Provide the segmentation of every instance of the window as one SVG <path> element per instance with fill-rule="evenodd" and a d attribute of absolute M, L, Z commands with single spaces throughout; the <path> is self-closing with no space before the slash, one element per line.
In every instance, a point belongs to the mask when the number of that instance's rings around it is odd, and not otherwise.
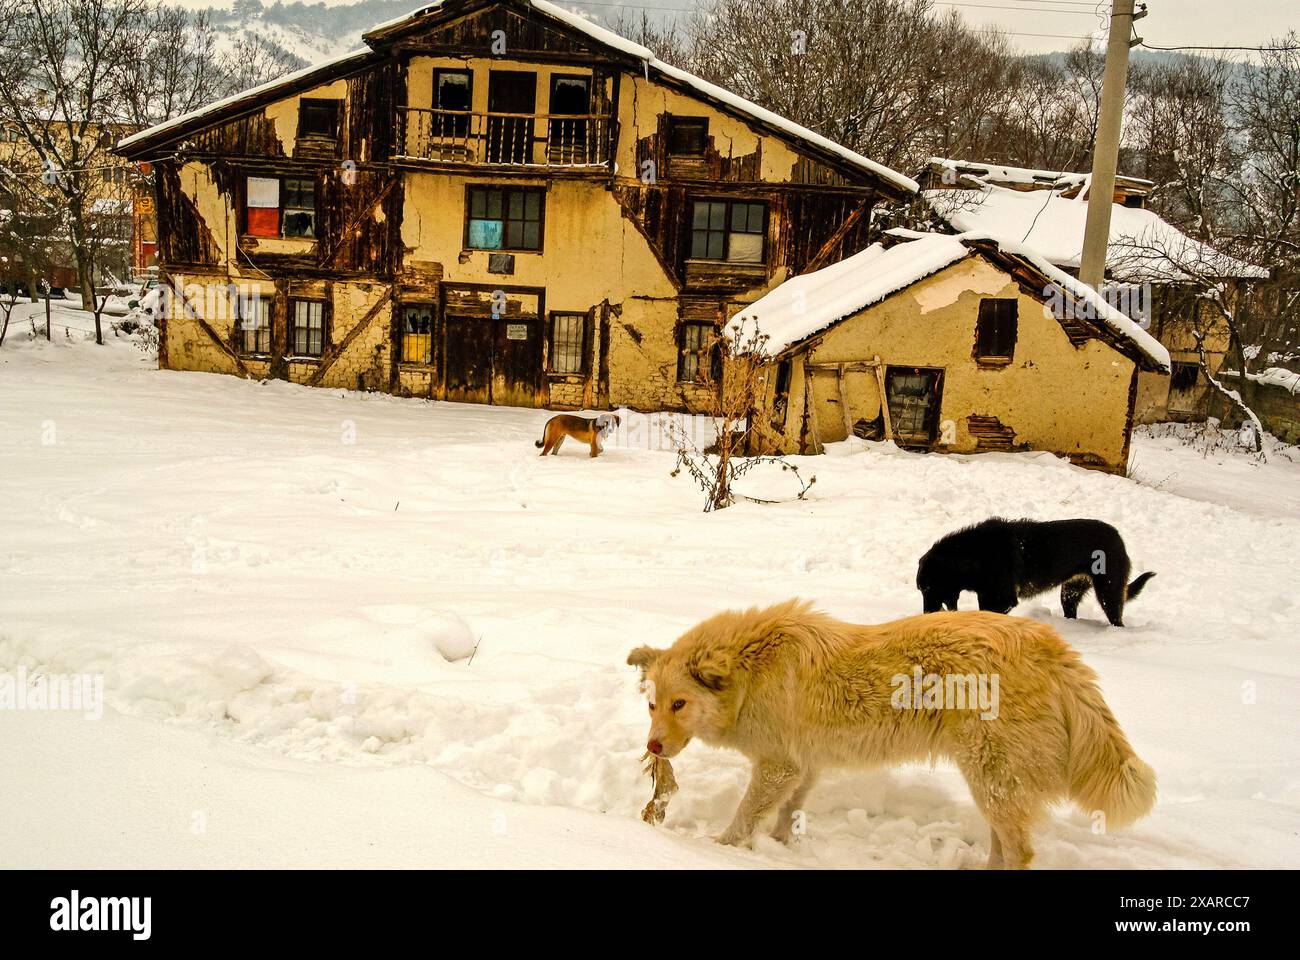
<path fill-rule="evenodd" d="M 284 236 L 315 238 L 315 181 L 310 179 L 288 178 L 284 180 Z"/>
<path fill-rule="evenodd" d="M 465 245 L 471 249 L 495 250 L 500 249 L 525 250 L 540 250 L 542 245 L 543 190 L 533 189 L 470 187 L 468 191 L 468 213 Z"/>
<path fill-rule="evenodd" d="M 707 118 L 670 117 L 668 123 L 668 155 L 679 157 L 704 157 L 707 140 L 708 124 Z"/>
<path fill-rule="evenodd" d="M 433 135 L 440 137 L 467 137 L 470 130 L 470 118 L 469 113 L 472 109 L 472 74 L 466 70 L 440 70 L 434 71 L 434 106 L 440 112 L 435 115 Z"/>
<path fill-rule="evenodd" d="M 340 101 L 331 99 L 301 99 L 299 107 L 299 119 L 298 138 L 308 138 L 337 139 Z"/>
<path fill-rule="evenodd" d="M 434 319 L 434 307 L 429 304 L 408 304 L 403 306 L 401 315 L 402 319 L 400 349 L 400 361 L 406 363 L 431 364 L 432 354 Z"/>
<path fill-rule="evenodd" d="M 238 342 L 240 351 L 245 354 L 254 355 L 268 355 L 271 351 L 271 303 L 255 294 L 251 296 L 238 295 L 233 299 L 237 320 Z"/>
<path fill-rule="evenodd" d="M 693 206 L 690 258 L 698 259 L 760 264 L 764 262 L 764 249 L 766 205 L 762 203 L 726 201 L 694 201 Z"/>
<path fill-rule="evenodd" d="M 1018 314 L 1018 301 L 1012 298 L 1002 299 L 985 298 L 980 301 L 977 326 L 975 355 L 977 360 L 986 360 L 1010 362 L 1013 355 L 1017 336 Z"/>
<path fill-rule="evenodd" d="M 246 211 L 246 221 L 245 230 L 247 234 L 260 237 L 280 237 L 280 180 L 275 178 L 248 177 L 246 183 L 245 205 Z"/>
<path fill-rule="evenodd" d="M 550 362 L 551 372 L 558 374 L 582 374 L 585 369 L 585 339 L 586 315 L 578 313 L 554 313 L 552 317 L 552 333 Z"/>
<path fill-rule="evenodd" d="M 325 337 L 325 302 L 306 300 L 294 300 L 289 303 L 292 320 L 290 348 L 291 355 L 305 357 L 322 357 Z"/>
<path fill-rule="evenodd" d="M 688 322 L 681 325 L 678 372 L 678 381 L 701 383 L 718 377 L 718 364 L 719 358 L 716 348 L 715 324 L 710 323 Z"/>
<path fill-rule="evenodd" d="M 1171 365 L 1170 391 L 1190 391 L 1196 388 L 1199 378 L 1199 367 L 1197 363 L 1181 362 L 1174 361 Z"/>

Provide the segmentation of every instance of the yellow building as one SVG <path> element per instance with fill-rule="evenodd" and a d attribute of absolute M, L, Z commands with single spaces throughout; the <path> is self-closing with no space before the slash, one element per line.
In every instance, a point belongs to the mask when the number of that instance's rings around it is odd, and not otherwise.
<path fill-rule="evenodd" d="M 1093 291 L 1026 248 L 983 236 L 924 234 L 893 230 L 883 242 L 836 264 L 790 281 L 736 315 L 726 331 L 737 343 L 770 359 L 765 416 L 780 439 L 776 444 L 785 452 L 820 452 L 822 445 L 854 435 L 891 440 L 911 449 L 964 453 L 998 450 L 1043 450 L 1066 456 L 1074 463 L 1119 472 L 1125 471 L 1140 372 L 1168 373 L 1169 353 L 1134 321 L 1112 308 Z"/>
<path fill-rule="evenodd" d="M 447 0 L 369 31 L 364 48 L 130 137 L 117 150 L 155 168 L 160 275 L 179 291 L 160 327 L 160 366 L 454 400 L 557 407 L 693 408 L 699 406 L 711 340 L 728 317 L 788 278 L 864 249 L 873 204 L 914 194 L 915 182 L 655 58 L 652 52 L 542 0 Z"/>

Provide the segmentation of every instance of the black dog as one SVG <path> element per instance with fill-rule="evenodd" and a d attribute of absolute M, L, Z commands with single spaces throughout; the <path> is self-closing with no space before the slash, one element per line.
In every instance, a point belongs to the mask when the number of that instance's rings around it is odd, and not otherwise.
<path fill-rule="evenodd" d="M 1079 603 L 1091 585 L 1111 625 L 1121 626 L 1125 601 L 1136 597 L 1154 573 L 1147 571 L 1128 584 L 1130 561 L 1118 530 L 1102 521 L 1083 519 L 1044 522 L 993 518 L 947 535 L 935 543 L 919 562 L 916 583 L 923 595 L 924 611 L 929 614 L 943 607 L 956 611 L 959 594 L 964 590 L 977 592 L 980 609 L 1006 613 L 1020 601 L 1060 585 L 1064 616 L 1075 619 Z"/>

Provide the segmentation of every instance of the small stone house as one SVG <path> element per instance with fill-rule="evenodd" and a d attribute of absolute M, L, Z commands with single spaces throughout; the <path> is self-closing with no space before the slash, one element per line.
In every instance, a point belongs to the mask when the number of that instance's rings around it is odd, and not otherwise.
<path fill-rule="evenodd" d="M 1168 373 L 1169 353 L 1128 317 L 1109 307 L 1097 293 L 1020 245 L 980 235 L 919 234 L 900 230 L 887 233 L 885 241 L 829 267 L 791 280 L 738 314 L 725 331 L 732 342 L 765 355 L 770 365 L 763 408 L 755 415 L 768 418 L 783 452 L 818 453 L 825 444 L 854 436 L 893 440 L 907 449 L 960 453 L 1041 449 L 1067 457 L 1074 463 L 1120 473 L 1126 469 L 1139 373 Z"/>

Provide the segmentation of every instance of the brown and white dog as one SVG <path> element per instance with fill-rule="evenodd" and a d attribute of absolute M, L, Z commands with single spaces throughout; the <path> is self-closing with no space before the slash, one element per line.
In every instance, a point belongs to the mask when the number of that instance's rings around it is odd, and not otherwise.
<path fill-rule="evenodd" d="M 746 844 L 765 816 L 780 808 L 773 836 L 784 842 L 821 768 L 863 767 L 947 757 L 959 767 L 992 831 L 989 867 L 1026 868 L 1033 856 L 1029 833 L 1053 802 L 1069 798 L 1090 815 L 1104 814 L 1104 828 L 1120 827 L 1148 813 L 1156 797 L 1155 774 L 1135 754 L 1099 691 L 1095 674 L 1051 628 L 1034 621 L 986 612 L 941 612 L 870 626 L 844 623 L 812 610 L 809 602 L 794 600 L 768 608 L 721 612 L 688 631 L 668 650 L 640 647 L 630 652 L 628 663 L 641 668 L 650 702 L 649 752 L 671 759 L 695 737 L 712 746 L 735 748 L 752 760 L 752 780 L 729 827 L 718 840 L 728 844 Z M 993 679 L 995 705 L 959 695 L 980 678 Z M 928 677 L 927 698 L 900 697 L 900 689 Z"/>
<path fill-rule="evenodd" d="M 569 436 L 590 445 L 590 457 L 595 458 L 602 450 L 599 441 L 602 436 L 619 426 L 621 419 L 617 414 L 602 413 L 593 418 L 565 414 L 552 417 L 545 425 L 543 439 L 535 442 L 535 447 L 542 449 L 541 457 L 548 454 L 557 455 L 564 440 Z"/>

